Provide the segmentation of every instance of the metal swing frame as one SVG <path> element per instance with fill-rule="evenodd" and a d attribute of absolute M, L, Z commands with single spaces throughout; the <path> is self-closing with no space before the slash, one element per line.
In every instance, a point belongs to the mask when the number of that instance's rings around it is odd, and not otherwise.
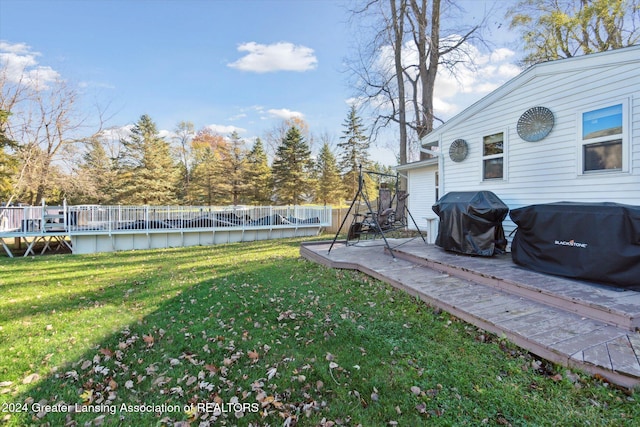
<path fill-rule="evenodd" d="M 407 228 L 407 217 L 411 219 L 417 231 L 425 244 L 427 242 L 406 204 L 405 200 L 408 194 L 399 195 L 399 174 L 393 175 L 372 171 L 363 171 L 360 165 L 358 189 L 327 252 L 330 253 L 352 210 L 356 207 L 352 222 L 347 233 L 346 244 L 352 241 L 359 242 L 361 236 L 381 237 L 394 260 L 397 259 L 386 236 L 387 233 Z M 378 210 L 374 210 L 365 190 L 364 183 L 364 173 L 382 177 L 395 178 L 394 192 L 388 207 L 378 206 Z M 360 205 L 360 199 L 366 204 L 367 214 L 358 214 L 356 205 Z M 400 201 L 402 213 L 397 212 Z M 396 209 L 391 208 L 395 199 Z"/>

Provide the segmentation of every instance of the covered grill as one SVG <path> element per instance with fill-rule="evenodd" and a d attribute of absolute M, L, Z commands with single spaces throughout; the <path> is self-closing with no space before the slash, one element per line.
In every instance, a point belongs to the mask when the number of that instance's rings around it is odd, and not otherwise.
<path fill-rule="evenodd" d="M 489 191 L 475 191 L 471 192 L 451 192 L 442 197 L 431 209 L 440 217 L 437 237 L 435 244 L 447 250 L 471 255 L 488 256 L 503 253 L 506 249 L 506 241 L 502 222 L 505 218 L 509 210 L 499 197 Z"/>
<path fill-rule="evenodd" d="M 511 248 L 513 260 L 516 264 L 541 272 L 568 277 L 605 283 L 620 287 L 640 289 L 640 206 L 635 206 L 613 203 L 587 203 L 559 202 L 557 203 L 534 205 L 512 210 L 510 216 L 518 227 Z"/>

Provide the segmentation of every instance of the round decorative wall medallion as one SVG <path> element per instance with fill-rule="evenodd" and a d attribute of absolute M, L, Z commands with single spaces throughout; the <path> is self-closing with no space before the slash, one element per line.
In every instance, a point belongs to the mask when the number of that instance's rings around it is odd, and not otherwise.
<path fill-rule="evenodd" d="M 457 139 L 452 142 L 449 151 L 449 155 L 451 159 L 455 162 L 461 162 L 467 157 L 468 153 L 468 146 L 467 142 L 463 139 Z"/>
<path fill-rule="evenodd" d="M 546 107 L 537 106 L 529 109 L 522 114 L 517 123 L 517 131 L 519 136 L 524 140 L 530 142 L 536 142 L 541 140 L 549 134 L 554 125 L 554 117 L 552 112 Z"/>

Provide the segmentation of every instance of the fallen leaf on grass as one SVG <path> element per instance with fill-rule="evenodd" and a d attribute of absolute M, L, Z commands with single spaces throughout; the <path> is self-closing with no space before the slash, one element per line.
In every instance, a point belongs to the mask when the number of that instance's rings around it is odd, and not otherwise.
<path fill-rule="evenodd" d="M 39 380 L 40 378 L 39 374 L 35 373 L 33 373 L 24 378 L 22 382 L 24 384 L 30 384 Z"/>
<path fill-rule="evenodd" d="M 54 354 L 52 353 L 50 353 L 46 355 L 41 362 L 44 365 L 48 364 L 50 360 L 53 356 Z"/>
<path fill-rule="evenodd" d="M 259 357 L 259 353 L 255 351 L 248 351 L 247 356 L 248 354 L 249 359 L 253 360 L 252 361 L 252 363 L 256 363 L 258 361 Z"/>
<path fill-rule="evenodd" d="M 512 425 L 504 416 L 500 415 L 499 415 L 496 420 L 497 424 L 499 425 L 512 426 Z"/>
<path fill-rule="evenodd" d="M 426 391 L 426 394 L 431 397 L 435 397 L 439 392 L 439 389 L 430 389 Z"/>
<path fill-rule="evenodd" d="M 147 347 L 150 347 L 154 345 L 154 337 L 151 335 L 143 335 L 143 340 L 147 345 Z"/>
<path fill-rule="evenodd" d="M 159 377 L 155 379 L 152 383 L 152 386 L 160 386 L 165 384 L 168 382 L 166 378 L 163 376 L 159 376 Z"/>
<path fill-rule="evenodd" d="M 277 368 L 275 367 L 271 367 L 267 372 L 267 376 L 268 380 L 270 380 L 275 376 L 277 372 Z"/>
<path fill-rule="evenodd" d="M 84 390 L 80 395 L 81 400 L 82 398 L 83 403 L 90 403 L 93 399 L 93 390 Z"/>
<path fill-rule="evenodd" d="M 289 319 L 294 320 L 297 316 L 298 315 L 291 310 L 286 310 L 288 311 L 281 312 L 277 318 L 278 321 L 286 319 Z"/>
<path fill-rule="evenodd" d="M 98 351 L 107 358 L 111 358 L 114 356 L 114 352 L 111 350 L 107 348 L 102 348 Z"/>

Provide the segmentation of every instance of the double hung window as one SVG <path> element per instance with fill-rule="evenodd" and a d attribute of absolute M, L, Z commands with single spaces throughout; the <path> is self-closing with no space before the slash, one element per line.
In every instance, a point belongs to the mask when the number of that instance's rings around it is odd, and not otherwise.
<path fill-rule="evenodd" d="M 500 179 L 504 179 L 504 161 L 505 157 L 504 142 L 504 133 L 499 133 L 483 137 L 483 155 L 482 159 L 483 163 L 483 180 Z"/>
<path fill-rule="evenodd" d="M 603 171 L 622 171 L 624 167 L 624 104 L 620 103 L 602 108 L 586 111 L 581 114 L 581 136 L 582 174 Z"/>

